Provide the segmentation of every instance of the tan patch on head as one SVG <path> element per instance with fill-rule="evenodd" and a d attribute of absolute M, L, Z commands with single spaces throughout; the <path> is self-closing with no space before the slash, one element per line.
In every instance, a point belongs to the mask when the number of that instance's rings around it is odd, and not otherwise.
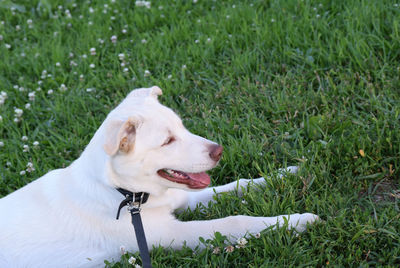
<path fill-rule="evenodd" d="M 127 122 L 129 123 L 125 126 L 124 133 L 125 131 L 124 135 L 121 140 L 119 146 L 119 150 L 122 152 L 127 153 L 133 150 L 134 148 L 134 144 L 136 131 L 136 127 L 131 122 Z"/>

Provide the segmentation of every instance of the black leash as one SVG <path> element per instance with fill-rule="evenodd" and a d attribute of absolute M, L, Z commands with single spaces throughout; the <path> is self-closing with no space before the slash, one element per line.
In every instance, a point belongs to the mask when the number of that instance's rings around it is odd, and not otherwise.
<path fill-rule="evenodd" d="M 151 262 L 149 252 L 145 235 L 141 218 L 140 214 L 141 208 L 141 204 L 146 203 L 150 193 L 141 192 L 135 193 L 120 188 L 116 188 L 120 193 L 125 196 L 125 199 L 120 203 L 117 214 L 116 219 L 119 220 L 120 211 L 124 206 L 128 206 L 128 210 L 131 214 L 132 222 L 135 232 L 141 258 L 142 258 L 142 264 L 143 268 L 151 268 Z"/>

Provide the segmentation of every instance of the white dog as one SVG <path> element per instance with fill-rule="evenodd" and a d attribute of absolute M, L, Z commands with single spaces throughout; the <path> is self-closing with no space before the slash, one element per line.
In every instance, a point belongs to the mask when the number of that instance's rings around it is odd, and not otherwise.
<path fill-rule="evenodd" d="M 221 157 L 222 146 L 191 133 L 184 127 L 180 119 L 174 112 L 157 101 L 157 96 L 162 94 L 161 89 L 157 87 L 134 90 L 106 118 L 80 157 L 67 168 L 54 170 L 24 187 L 0 200 L 0 267 L 98 267 L 104 264 L 104 260 L 119 259 L 121 246 L 132 252 L 139 251 L 129 213 L 122 209 L 119 221 L 115 217 L 118 206 L 124 198 L 115 188 L 120 188 L 135 192 L 146 192 L 150 194 L 148 200 L 142 207 L 141 215 L 149 248 L 159 245 L 179 249 L 186 242 L 187 246 L 194 248 L 199 245 L 199 237 L 211 238 L 215 232 L 219 232 L 233 239 L 244 236 L 249 233 L 255 234 L 272 225 L 283 225 L 285 217 L 289 227 L 303 232 L 307 223 L 311 223 L 318 219 L 316 215 L 308 213 L 268 217 L 232 216 L 226 218 L 204 221 L 179 222 L 172 214 L 178 208 L 194 208 L 200 203 L 207 205 L 215 193 L 238 190 L 252 182 L 256 184 L 264 182 L 264 178 L 253 180 L 244 180 L 213 188 L 206 188 L 210 183 L 210 177 L 204 172 L 216 166 Z M 296 167 L 288 170 L 295 171 Z"/>

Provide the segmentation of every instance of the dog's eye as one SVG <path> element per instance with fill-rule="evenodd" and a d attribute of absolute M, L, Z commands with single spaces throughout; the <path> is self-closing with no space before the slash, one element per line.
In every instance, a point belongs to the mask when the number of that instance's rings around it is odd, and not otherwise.
<path fill-rule="evenodd" d="M 162 146 L 168 145 L 175 141 L 175 138 L 173 137 L 168 137 L 164 143 L 163 142 Z"/>

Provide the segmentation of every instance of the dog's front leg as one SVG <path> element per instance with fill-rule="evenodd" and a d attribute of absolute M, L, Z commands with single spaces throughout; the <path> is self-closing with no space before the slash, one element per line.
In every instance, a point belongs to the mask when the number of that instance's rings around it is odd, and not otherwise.
<path fill-rule="evenodd" d="M 311 224 L 318 219 L 318 216 L 310 213 L 301 214 L 283 215 L 275 217 L 255 217 L 239 215 L 240 216 L 232 216 L 220 219 L 204 221 L 179 222 L 174 224 L 176 231 L 174 242 L 172 244 L 173 247 L 178 248 L 186 241 L 186 245 L 193 248 L 199 245 L 199 236 L 208 239 L 214 237 L 215 232 L 219 232 L 227 237 L 232 244 L 239 238 L 244 237 L 249 234 L 256 234 L 269 227 L 284 226 L 286 221 L 288 229 L 295 228 L 296 231 L 301 232 L 305 230 L 307 223 Z"/>
<path fill-rule="evenodd" d="M 203 204 L 201 205 L 207 206 L 209 201 L 214 202 L 216 201 L 213 198 L 214 195 L 220 193 L 233 191 L 237 191 L 240 197 L 242 194 L 244 189 L 248 187 L 256 187 L 257 185 L 261 185 L 265 183 L 265 178 L 261 177 L 256 179 L 240 179 L 237 181 L 232 182 L 225 185 L 214 187 L 210 187 L 198 192 L 190 192 L 187 206 L 191 209 L 195 209 L 198 204 Z M 278 173 L 279 175 L 279 179 L 283 177 L 285 173 L 290 173 L 295 174 L 299 168 L 295 166 L 291 166 L 284 169 L 279 169 Z"/>

